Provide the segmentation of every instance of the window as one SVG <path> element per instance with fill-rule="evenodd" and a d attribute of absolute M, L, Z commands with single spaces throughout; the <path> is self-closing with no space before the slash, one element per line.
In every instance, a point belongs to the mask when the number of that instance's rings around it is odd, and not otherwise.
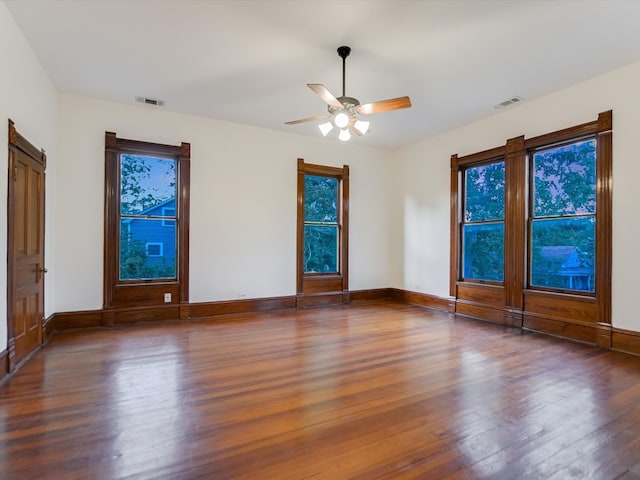
<path fill-rule="evenodd" d="M 120 157 L 120 230 L 119 269 L 119 280 L 176 279 L 177 254 L 175 209 L 177 190 L 177 159 L 137 155 L 122 152 Z M 165 243 L 167 248 L 157 249 Z M 174 205 L 171 207 L 162 206 L 168 204 Z"/>
<path fill-rule="evenodd" d="M 543 287 L 591 292 L 595 291 L 594 277 L 596 212 L 596 139 L 592 137 L 564 145 L 535 149 L 530 152 L 530 228 L 530 286 Z"/>
<path fill-rule="evenodd" d="M 504 161 L 498 161 L 489 164 L 469 167 L 464 170 L 464 216 L 462 224 L 462 278 L 466 279 L 502 282 L 504 278 L 504 221 L 505 207 L 504 203 L 505 183 L 505 166 Z"/>
<path fill-rule="evenodd" d="M 451 156 L 451 239 L 450 296 L 455 298 L 455 312 L 507 325 L 519 326 L 608 346 L 611 340 L 611 237 L 612 111 L 599 113 L 597 120 L 527 139 L 523 136 L 511 138 L 502 146 L 461 157 Z"/>
<path fill-rule="evenodd" d="M 105 300 L 105 308 L 164 304 L 164 293 L 172 293 L 171 297 L 180 302 L 188 302 L 188 244 L 190 148 L 186 142 L 177 147 L 117 138 L 114 133 L 107 132 L 105 138 Z"/>
<path fill-rule="evenodd" d="M 303 160 L 298 159 L 298 230 L 297 253 L 297 295 L 323 295 L 327 299 L 326 292 L 335 293 L 333 300 L 343 302 L 342 293 L 348 289 L 348 174 L 348 165 L 342 168 L 305 164 Z M 304 305 L 309 304 L 310 300 L 303 301 L 299 299 Z"/>

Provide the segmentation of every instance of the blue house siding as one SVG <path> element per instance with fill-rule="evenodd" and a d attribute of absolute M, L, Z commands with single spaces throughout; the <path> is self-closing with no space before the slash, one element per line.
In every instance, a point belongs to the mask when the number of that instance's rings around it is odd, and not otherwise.
<path fill-rule="evenodd" d="M 123 219 L 121 227 L 128 237 L 129 241 L 134 242 L 142 242 L 145 246 L 147 257 L 146 261 L 149 265 L 166 263 L 175 265 L 176 258 L 176 227 L 175 220 L 170 220 L 143 218 L 137 218 L 133 219 Z M 176 199 L 172 198 L 140 213 L 140 215 L 149 216 L 170 216 L 175 217 Z"/>

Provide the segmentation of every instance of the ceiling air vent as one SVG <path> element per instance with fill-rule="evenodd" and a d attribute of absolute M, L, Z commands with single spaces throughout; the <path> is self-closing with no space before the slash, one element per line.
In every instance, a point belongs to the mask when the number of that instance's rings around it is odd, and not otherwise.
<path fill-rule="evenodd" d="M 144 97 L 135 97 L 136 102 L 142 103 L 144 104 L 156 106 L 160 107 L 164 105 L 165 102 L 161 100 Z"/>
<path fill-rule="evenodd" d="M 508 99 L 494 106 L 494 108 L 499 109 L 504 108 L 516 103 L 523 101 L 523 98 L 518 96 L 514 96 L 514 97 Z"/>

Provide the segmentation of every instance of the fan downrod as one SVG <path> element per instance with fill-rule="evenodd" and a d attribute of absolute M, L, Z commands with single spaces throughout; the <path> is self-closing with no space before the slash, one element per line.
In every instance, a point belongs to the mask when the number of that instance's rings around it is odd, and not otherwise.
<path fill-rule="evenodd" d="M 346 97 L 345 90 L 345 69 L 346 59 L 349 55 L 352 49 L 348 46 L 341 46 L 339 47 L 338 47 L 337 51 L 339 55 L 342 59 L 342 93 L 342 97 Z"/>

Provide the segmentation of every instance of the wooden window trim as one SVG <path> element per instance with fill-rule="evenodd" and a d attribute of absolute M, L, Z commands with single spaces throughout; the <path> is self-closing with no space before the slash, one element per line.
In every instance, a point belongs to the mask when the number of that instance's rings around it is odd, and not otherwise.
<path fill-rule="evenodd" d="M 171 293 L 171 304 L 189 305 L 189 242 L 190 182 L 190 144 L 182 142 L 179 146 L 166 145 L 120 138 L 113 132 L 105 132 L 105 205 L 103 305 L 105 310 L 119 308 L 160 305 L 166 304 L 163 293 Z M 177 160 L 177 237 L 177 253 L 176 280 L 161 279 L 155 280 L 121 281 L 119 277 L 118 256 L 119 246 L 119 158 L 121 153 L 129 153 L 170 158 Z"/>
<path fill-rule="evenodd" d="M 451 257 L 449 291 L 456 304 L 455 311 L 491 321 L 538 330 L 591 342 L 607 347 L 611 345 L 611 274 L 612 252 L 612 111 L 599 113 L 597 120 L 527 139 L 523 136 L 508 139 L 504 147 L 498 147 L 462 157 L 451 155 L 451 191 L 450 251 Z M 596 190 L 596 223 L 595 294 L 555 289 L 527 288 L 529 237 L 529 151 L 594 136 L 597 141 Z M 460 279 L 461 257 L 460 225 L 462 212 L 462 171 L 468 166 L 485 162 L 500 155 L 505 154 L 505 287 L 465 282 Z"/>
<path fill-rule="evenodd" d="M 297 206 L 296 278 L 296 291 L 298 296 L 311 293 L 316 294 L 331 292 L 348 292 L 348 251 L 349 235 L 348 231 L 349 221 L 349 168 L 346 164 L 341 168 L 305 163 L 303 159 L 298 158 Z M 339 231 L 339 272 L 319 273 L 304 273 L 304 179 L 305 175 L 314 175 L 337 178 L 339 182 L 339 217 L 338 221 Z"/>
<path fill-rule="evenodd" d="M 450 296 L 454 297 L 457 296 L 457 286 L 458 282 L 481 284 L 502 285 L 502 283 L 496 282 L 474 281 L 466 281 L 462 280 L 461 268 L 462 264 L 462 253 L 461 248 L 464 200 L 464 182 L 463 176 L 466 168 L 479 165 L 491 163 L 498 160 L 503 160 L 505 155 L 505 147 L 497 147 L 480 152 L 460 157 L 456 154 L 451 156 L 451 193 L 450 252 Z"/>

